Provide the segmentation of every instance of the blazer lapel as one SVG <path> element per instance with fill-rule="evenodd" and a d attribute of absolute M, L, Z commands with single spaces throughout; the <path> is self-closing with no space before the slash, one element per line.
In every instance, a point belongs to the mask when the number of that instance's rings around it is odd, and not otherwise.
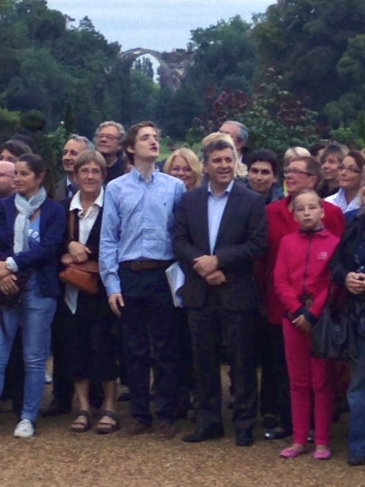
<path fill-rule="evenodd" d="M 196 212 L 198 219 L 198 224 L 202 232 L 203 236 L 203 240 L 209 255 L 209 242 L 208 219 L 208 192 L 206 187 L 203 188 L 200 188 L 199 198 L 197 199 Z"/>

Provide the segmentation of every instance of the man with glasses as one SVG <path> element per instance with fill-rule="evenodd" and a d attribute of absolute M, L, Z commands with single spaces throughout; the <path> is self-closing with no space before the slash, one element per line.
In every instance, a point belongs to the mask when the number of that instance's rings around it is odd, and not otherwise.
<path fill-rule="evenodd" d="M 15 178 L 15 167 L 14 163 L 6 161 L 0 160 L 0 198 L 4 198 L 14 193 L 15 191 L 14 176 Z"/>
<path fill-rule="evenodd" d="M 99 125 L 95 132 L 94 139 L 96 150 L 100 152 L 103 155 L 107 165 L 107 175 L 105 181 L 107 183 L 118 177 L 123 175 L 126 171 L 127 162 L 122 157 L 122 142 L 125 131 L 123 125 L 114 121 L 105 121 Z"/>
<path fill-rule="evenodd" d="M 272 335 L 275 358 L 275 369 L 277 389 L 276 394 L 276 411 L 278 419 L 278 426 L 264 434 L 266 439 L 280 439 L 291 435 L 292 431 L 288 376 L 285 358 L 284 343 L 281 324 L 284 313 L 284 309 L 274 288 L 273 275 L 280 243 L 282 238 L 298 230 L 299 226 L 298 222 L 294 219 L 292 202 L 296 195 L 303 189 L 312 189 L 316 190 L 321 179 L 321 168 L 315 159 L 310 156 L 301 156 L 291 161 L 284 173 L 288 196 L 284 199 L 267 205 L 267 213 L 269 230 L 268 249 L 264 262 L 262 262 L 261 285 L 263 293 L 267 300 L 265 304 L 266 308 L 269 326 L 269 331 Z M 336 236 L 341 238 L 345 225 L 344 218 L 340 209 L 333 204 L 323 201 L 324 216 L 323 221 L 324 227 Z"/>

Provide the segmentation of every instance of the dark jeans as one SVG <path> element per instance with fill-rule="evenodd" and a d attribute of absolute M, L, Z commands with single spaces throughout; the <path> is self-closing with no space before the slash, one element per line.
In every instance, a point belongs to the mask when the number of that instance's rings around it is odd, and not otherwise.
<path fill-rule="evenodd" d="M 292 431 L 292 422 L 290 396 L 289 379 L 286 361 L 284 339 L 282 325 L 272 324 L 268 324 L 268 330 L 272 339 L 274 354 L 274 370 L 276 378 L 276 409 L 278 420 L 278 425 L 288 431 Z"/>
<path fill-rule="evenodd" d="M 358 356 L 352 361 L 351 368 L 351 378 L 349 388 L 347 394 L 347 398 L 350 410 L 350 415 L 348 441 L 349 451 L 351 458 L 365 458 L 365 338 L 358 335 L 357 340 Z"/>
<path fill-rule="evenodd" d="M 220 354 L 222 330 L 226 329 L 228 360 L 231 366 L 231 370 L 234 387 L 233 418 L 236 429 L 251 429 L 255 423 L 257 412 L 257 377 L 254 360 L 253 343 L 253 311 L 232 311 L 222 307 L 217 294 L 212 289 L 207 305 L 201 308 L 188 308 L 188 314 L 193 346 L 196 377 L 196 387 L 198 406 L 198 413 L 197 420 L 198 424 L 205 427 L 213 423 L 221 423 L 221 395 Z"/>
<path fill-rule="evenodd" d="M 15 337 L 9 360 L 5 373 L 5 379 L 3 393 L 1 397 L 2 400 L 12 400 L 14 412 L 19 415 L 22 409 L 24 394 L 24 389 L 25 371 L 23 357 L 22 334 L 21 328 L 19 328 Z"/>
<path fill-rule="evenodd" d="M 120 276 L 125 306 L 122 311 L 123 315 L 122 323 L 128 373 L 128 379 L 131 396 L 130 408 L 132 417 L 142 422 L 150 424 L 152 419 L 149 409 L 150 358 L 152 350 L 154 360 L 154 385 L 156 401 L 156 412 L 159 419 L 173 421 L 173 408 L 177 385 L 178 352 L 177 345 L 177 328 L 174 319 L 174 308 L 170 291 L 164 269 L 159 269 L 144 271 L 134 271 L 128 268 L 120 268 Z"/>

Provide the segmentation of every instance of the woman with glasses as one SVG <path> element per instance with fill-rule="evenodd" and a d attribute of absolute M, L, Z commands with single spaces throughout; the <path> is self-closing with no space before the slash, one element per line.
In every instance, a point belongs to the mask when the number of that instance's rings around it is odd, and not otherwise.
<path fill-rule="evenodd" d="M 71 432 L 83 433 L 91 429 L 91 412 L 89 400 L 89 383 L 102 383 L 104 391 L 103 413 L 96 427 L 96 432 L 100 434 L 114 433 L 119 427 L 116 411 L 116 365 L 112 332 L 113 315 L 109 308 L 106 292 L 100 280 L 98 293 L 93 295 L 80 290 L 70 284 L 66 284 L 64 293 L 66 341 L 66 363 L 70 377 L 73 381 L 79 405 L 79 410 L 71 426 Z M 64 265 L 89 261 L 98 262 L 100 234 L 104 196 L 103 184 L 107 171 L 105 159 L 98 151 L 86 150 L 81 153 L 76 160 L 74 170 L 79 189 L 72 199 L 65 202 L 68 212 L 68 230 L 64 243 L 64 252 L 61 261 Z"/>
<path fill-rule="evenodd" d="M 278 423 L 277 427 L 265 433 L 265 439 L 280 439 L 290 435 L 292 430 L 288 375 L 286 366 L 282 322 L 284 314 L 284 309 L 274 288 L 273 279 L 273 274 L 276 263 L 280 243 L 283 237 L 293 233 L 299 229 L 299 225 L 293 215 L 293 200 L 298 193 L 305 189 L 316 189 L 321 179 L 320 166 L 312 156 L 299 156 L 298 158 L 291 160 L 285 171 L 285 181 L 288 195 L 285 199 L 274 202 L 267 206 L 268 225 L 269 229 L 267 254 L 263 264 L 264 273 L 259 274 L 267 301 L 266 306 L 270 332 L 272 333 L 274 346 L 276 382 L 277 387 L 276 394 L 276 407 Z M 324 200 L 323 205 L 325 215 L 323 221 L 325 227 L 336 236 L 341 237 L 345 224 L 343 215 L 340 209 Z"/>
<path fill-rule="evenodd" d="M 358 209 L 361 203 L 359 194 L 362 178 L 362 174 L 365 163 L 365 158 L 359 151 L 351 150 L 341 163 L 338 167 L 339 175 L 339 188 L 338 192 L 326 198 L 326 201 L 332 203 L 341 208 L 341 209 L 345 214 L 350 211 Z"/>

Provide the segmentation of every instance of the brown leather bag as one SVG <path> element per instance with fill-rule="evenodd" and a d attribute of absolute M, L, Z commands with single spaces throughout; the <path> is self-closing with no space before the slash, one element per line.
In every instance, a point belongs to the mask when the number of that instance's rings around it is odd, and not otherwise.
<path fill-rule="evenodd" d="M 89 294 L 96 294 L 99 290 L 99 281 L 100 277 L 99 270 L 99 264 L 95 261 L 87 261 L 83 263 L 74 263 L 68 264 L 64 270 L 60 272 L 59 277 L 61 281 Z M 75 215 L 74 212 L 71 212 L 69 220 L 69 240 L 74 240 Z"/>

